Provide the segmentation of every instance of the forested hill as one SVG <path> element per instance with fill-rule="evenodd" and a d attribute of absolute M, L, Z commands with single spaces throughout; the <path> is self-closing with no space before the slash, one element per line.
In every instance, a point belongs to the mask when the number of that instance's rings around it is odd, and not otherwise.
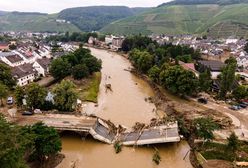
<path fill-rule="evenodd" d="M 48 14 L 32 12 L 4 12 L 0 11 L 0 31 L 26 31 L 43 32 L 47 31 L 52 32 L 62 32 L 69 31 L 71 32 L 80 31 L 75 25 L 68 23 L 60 23 L 56 21 L 57 17 L 57 14 Z"/>
<path fill-rule="evenodd" d="M 69 21 L 73 24 L 75 25 L 83 31 L 88 31 L 99 30 L 110 23 L 117 20 L 130 16 L 143 12 L 143 11 L 149 9 L 147 8 L 130 8 L 123 6 L 92 6 L 90 7 L 81 7 L 65 9 L 59 13 L 58 18 L 63 19 Z"/>
<path fill-rule="evenodd" d="M 81 7 L 65 9 L 60 12 L 56 14 L 50 14 L 31 12 L 10 12 L 0 11 L 0 31 L 43 31 L 60 32 L 64 32 L 68 31 L 72 32 L 87 31 L 85 32 L 95 31 L 99 30 L 110 23 L 114 21 L 128 17 L 142 12 L 150 8 L 130 8 L 123 6 L 92 6 L 90 7 Z"/>
<path fill-rule="evenodd" d="M 173 5 L 189 5 L 206 4 L 211 4 L 226 5 L 237 4 L 244 3 L 248 3 L 248 0 L 176 0 L 166 3 L 164 3 L 161 5 L 158 6 Z"/>

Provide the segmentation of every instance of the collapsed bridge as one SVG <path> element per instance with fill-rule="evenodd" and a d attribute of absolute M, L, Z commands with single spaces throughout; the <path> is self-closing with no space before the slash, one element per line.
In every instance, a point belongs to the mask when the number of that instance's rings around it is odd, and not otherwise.
<path fill-rule="evenodd" d="M 56 114 L 48 114 L 46 115 L 39 115 L 39 117 L 36 116 L 35 118 L 41 121 L 48 126 L 53 127 L 59 131 L 71 131 L 79 133 L 86 133 L 91 135 L 95 139 L 105 143 L 112 144 L 116 142 L 120 142 L 124 145 L 144 145 L 161 143 L 176 142 L 180 142 L 180 137 L 178 131 L 178 126 L 177 122 L 169 122 L 153 126 L 148 127 L 144 127 L 139 130 L 135 130 L 131 128 L 128 128 L 121 126 L 116 127 L 113 123 L 110 122 L 97 117 L 79 116 L 66 115 Z M 121 127 L 123 129 L 117 129 Z"/>

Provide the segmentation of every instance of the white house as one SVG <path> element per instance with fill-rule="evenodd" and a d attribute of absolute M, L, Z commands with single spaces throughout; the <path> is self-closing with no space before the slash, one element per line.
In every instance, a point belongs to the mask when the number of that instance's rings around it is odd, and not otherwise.
<path fill-rule="evenodd" d="M 49 72 L 49 66 L 51 62 L 51 60 L 47 58 L 41 58 L 43 59 L 38 59 L 34 62 L 33 67 L 38 73 L 38 75 L 47 76 Z"/>
<path fill-rule="evenodd" d="M 0 56 L 1 60 L 8 65 L 12 67 L 13 67 L 21 65 L 25 63 L 24 59 L 18 55 L 14 53 L 10 52 L 11 53 L 1 53 Z"/>
<path fill-rule="evenodd" d="M 238 39 L 233 38 L 229 38 L 227 39 L 226 40 L 226 44 L 231 44 L 232 43 L 236 44 L 238 41 Z"/>
<path fill-rule="evenodd" d="M 112 40 L 111 49 L 118 50 L 121 48 L 122 48 L 122 44 L 124 40 L 124 37 L 114 37 Z"/>
<path fill-rule="evenodd" d="M 93 45 L 95 40 L 97 39 L 95 38 L 91 36 L 90 36 L 88 40 L 88 44 Z"/>
<path fill-rule="evenodd" d="M 40 47 L 40 49 L 38 50 L 40 54 L 41 57 L 44 57 L 51 58 L 51 55 L 49 49 L 48 49 L 45 47 Z"/>
<path fill-rule="evenodd" d="M 23 58 L 24 62 L 28 64 L 28 63 L 32 63 L 30 64 L 34 63 L 37 58 L 31 53 L 33 52 L 26 52 L 26 53 L 21 50 L 17 51 L 13 51 L 22 58 Z"/>
<path fill-rule="evenodd" d="M 116 36 L 110 35 L 106 35 L 105 38 L 105 42 L 108 46 L 108 44 L 112 44 L 113 38 Z"/>
<path fill-rule="evenodd" d="M 17 66 L 12 69 L 12 76 L 16 79 L 17 83 L 17 85 L 22 86 L 24 86 L 34 81 L 36 77 L 37 73 L 35 69 L 33 68 L 32 64 L 22 64 L 24 65 Z"/>
<path fill-rule="evenodd" d="M 236 58 L 238 66 L 246 68 L 247 66 L 248 68 L 248 55 L 244 56 L 240 56 Z"/>

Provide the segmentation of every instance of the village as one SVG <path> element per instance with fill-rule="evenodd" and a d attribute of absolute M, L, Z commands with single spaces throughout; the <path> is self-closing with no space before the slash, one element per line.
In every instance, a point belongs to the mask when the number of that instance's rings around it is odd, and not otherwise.
<path fill-rule="evenodd" d="M 231 37 L 227 39 L 220 39 L 216 40 L 188 35 L 174 36 L 158 35 L 152 35 L 147 38 L 149 38 L 160 46 L 166 45 L 179 46 L 186 46 L 193 49 L 193 52 L 200 52 L 200 60 L 170 60 L 170 64 L 175 64 L 179 66 L 183 69 L 191 72 L 198 78 L 205 72 L 209 71 L 211 78 L 210 92 L 202 92 L 196 96 L 185 96 L 185 100 L 180 100 L 166 93 L 166 96 L 160 93 L 160 88 L 155 84 L 150 84 L 156 92 L 155 97 L 144 98 L 146 103 L 150 101 L 156 105 L 151 110 L 157 114 L 161 111 L 167 115 L 172 111 L 181 111 L 185 115 L 185 119 L 191 121 L 193 116 L 211 116 L 225 129 L 214 131 L 215 139 L 226 139 L 233 130 L 240 140 L 247 140 L 248 136 L 247 124 L 246 122 L 248 114 L 248 101 L 246 95 L 239 100 L 230 96 L 225 101 L 218 98 L 218 94 L 222 88 L 222 84 L 220 76 L 224 68 L 229 64 L 227 60 L 231 57 L 236 59 L 238 67 L 234 69 L 237 77 L 231 87 L 236 88 L 244 86 L 246 87 L 248 82 L 248 54 L 246 50 L 247 41 L 243 39 L 238 39 Z M 0 41 L 0 63 L 10 67 L 12 77 L 20 87 L 26 87 L 33 83 L 36 83 L 51 90 L 49 87 L 60 83 L 61 80 L 56 79 L 50 74 L 51 63 L 75 52 L 82 47 L 82 42 L 78 41 L 46 41 L 50 37 L 63 36 L 66 34 L 50 33 L 5 32 L 1 34 L 6 40 Z M 60 130 L 67 129 L 78 129 L 80 121 L 76 118 L 71 118 L 67 120 L 59 110 L 45 112 L 45 117 L 39 113 L 43 110 L 37 109 L 21 111 L 17 116 L 21 118 L 17 121 L 22 125 L 41 121 Z M 92 37 L 90 33 L 88 38 L 83 45 L 83 46 L 92 50 L 95 55 L 100 55 L 98 51 L 106 52 L 111 55 L 116 53 L 122 55 L 124 59 L 128 58 L 127 53 L 123 51 L 123 42 L 129 37 L 109 35 L 105 35 L 104 38 Z M 156 143 L 169 142 L 176 142 L 180 141 L 178 123 L 173 121 L 173 131 L 169 134 L 173 135 L 170 140 L 160 138 L 162 129 L 167 134 L 167 130 L 172 129 L 167 125 L 157 125 L 150 127 L 141 123 L 136 123 L 136 128 L 139 132 L 129 139 L 138 139 L 127 142 L 133 145 L 142 144 L 149 144 L 146 139 L 149 135 L 144 135 L 152 129 L 160 133 L 155 133 L 158 139 L 152 139 L 151 141 Z M 75 108 L 73 115 L 86 116 L 86 126 L 89 119 L 96 121 L 90 111 L 95 111 L 102 105 L 97 102 L 98 90 L 97 91 L 92 104 L 83 102 L 86 100 L 77 100 L 77 104 L 81 105 L 79 109 Z M 109 121 L 101 121 L 103 126 L 109 129 L 98 130 L 99 135 L 91 129 L 95 127 L 93 124 L 88 130 L 95 139 L 109 143 L 113 143 L 118 146 L 120 142 L 112 139 L 116 136 L 111 136 L 110 140 L 101 140 L 107 135 L 113 124 Z M 111 76 L 106 70 L 101 73 L 104 83 L 100 84 L 100 78 L 97 84 L 104 88 L 106 96 L 110 93 L 116 96 L 116 86 Z M 14 94 L 7 96 L 6 102 L 10 108 L 8 112 L 11 117 L 15 118 L 16 110 L 11 109 L 15 101 Z M 125 69 L 121 69 L 121 71 L 133 73 L 137 73 L 138 77 L 144 77 L 145 81 L 150 82 L 142 75 L 129 67 Z M 53 102 L 54 95 L 49 91 L 46 96 L 46 101 Z M 117 127 L 117 134 L 124 139 L 122 133 L 128 136 L 132 131 L 119 133 Z M 82 83 L 77 86 L 77 92 L 81 92 Z M 138 141 L 140 137 L 144 138 L 144 142 Z M 77 80 L 66 77 L 67 79 L 75 82 Z M 156 130 L 158 126 L 161 127 L 159 132 Z M 27 106 L 26 100 L 22 103 Z M 110 122 L 110 126 L 104 126 Z M 99 138 L 102 133 L 104 136 Z M 135 83 L 135 86 L 140 84 Z M 102 119 L 98 118 L 97 121 Z"/>
<path fill-rule="evenodd" d="M 54 79 L 49 72 L 50 65 L 53 60 L 72 52 L 79 48 L 80 42 L 45 41 L 46 38 L 61 35 L 56 33 L 43 33 L 13 32 L 3 32 L 2 36 L 8 37 L 8 41 L 0 41 L 0 61 L 12 68 L 11 69 L 12 77 L 17 81 L 17 85 L 21 86 L 25 86 L 33 82 L 37 82 L 42 85 L 46 86 L 50 81 L 51 83 Z M 200 38 L 192 35 L 169 36 L 163 35 L 152 35 L 148 37 L 160 45 L 169 44 L 175 45 L 188 46 L 201 53 L 202 60 L 194 62 L 187 62 L 179 61 L 179 65 L 185 69 L 194 73 L 197 77 L 208 68 L 210 71 L 213 82 L 211 88 L 212 91 L 218 92 L 221 87 L 220 81 L 218 78 L 222 70 L 225 65 L 225 61 L 231 56 L 235 58 L 238 66 L 236 70 L 235 75 L 240 77 L 241 80 L 237 81 L 234 85 L 247 85 L 248 77 L 248 55 L 245 50 L 246 40 L 231 37 L 227 39 L 220 39 L 216 40 L 205 37 Z M 85 44 L 87 46 L 105 49 L 116 52 L 122 51 L 122 44 L 126 37 L 122 36 L 106 35 L 102 41 L 95 37 L 89 36 Z M 238 110 L 245 111 L 246 102 L 240 103 L 242 104 L 227 105 L 227 107 L 233 110 Z M 207 103 L 207 99 L 199 97 L 198 102 Z M 232 104 L 230 99 L 228 104 Z M 207 97 L 210 99 L 211 95 Z"/>

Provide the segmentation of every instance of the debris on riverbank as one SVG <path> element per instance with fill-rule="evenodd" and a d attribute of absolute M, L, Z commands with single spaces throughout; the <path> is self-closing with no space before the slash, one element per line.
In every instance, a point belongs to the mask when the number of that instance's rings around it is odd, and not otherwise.
<path fill-rule="evenodd" d="M 28 166 L 31 168 L 55 168 L 62 162 L 65 157 L 65 155 L 61 154 L 57 154 L 57 155 L 49 157 L 49 158 L 42 163 L 38 162 L 39 161 L 33 162 L 27 162 Z"/>

